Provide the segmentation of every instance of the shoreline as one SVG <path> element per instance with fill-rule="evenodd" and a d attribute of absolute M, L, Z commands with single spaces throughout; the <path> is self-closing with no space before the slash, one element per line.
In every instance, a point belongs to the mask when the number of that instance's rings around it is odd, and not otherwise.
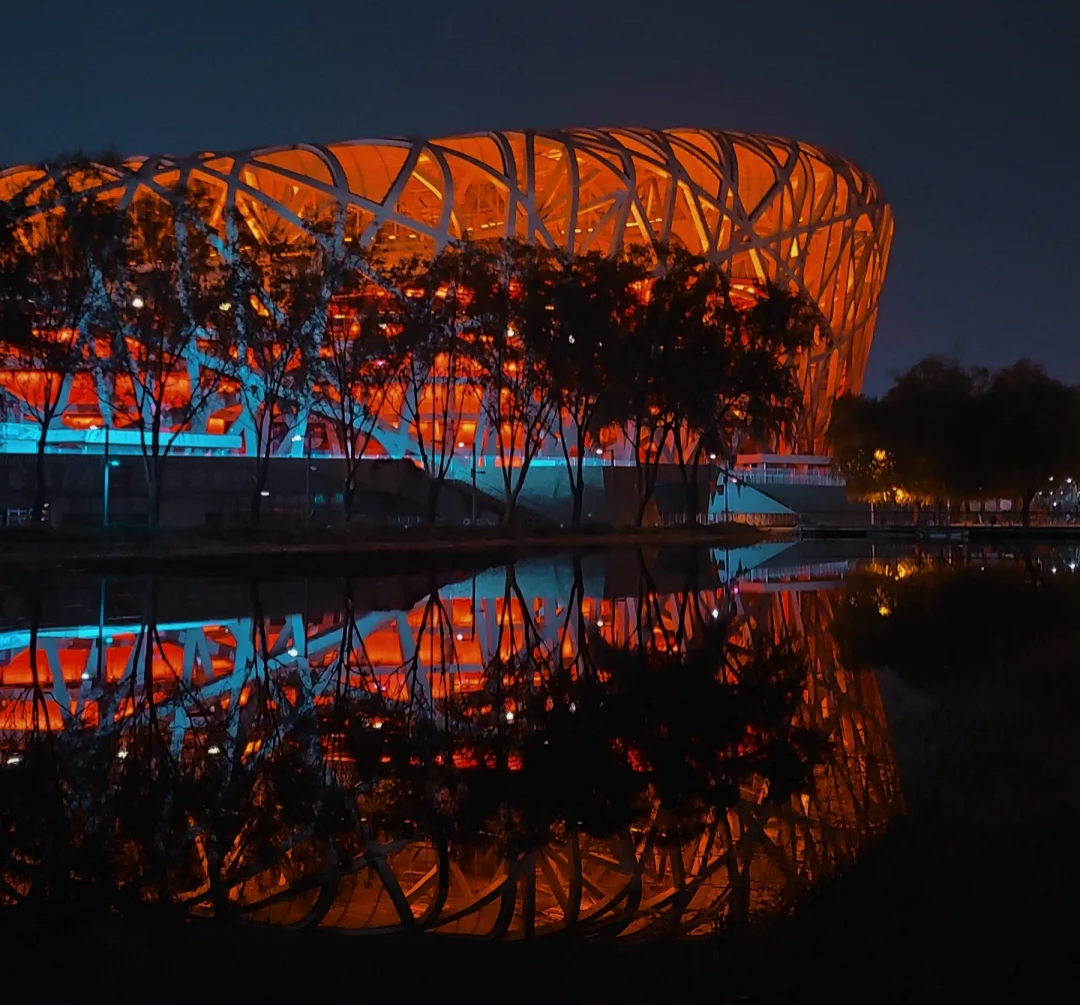
<path fill-rule="evenodd" d="M 375 560 L 380 566 L 392 559 L 407 566 L 439 556 L 459 562 L 493 558 L 494 553 L 519 558 L 547 551 L 576 552 L 621 548 L 736 548 L 776 537 L 778 532 L 734 522 L 700 527 L 628 528 L 589 526 L 574 529 L 544 526 L 534 528 L 493 526 L 477 529 L 442 527 L 338 529 L 232 529 L 228 531 L 128 528 L 82 532 L 23 528 L 0 531 L 0 575 L 44 572 L 59 567 L 128 572 L 182 561 L 189 572 L 209 572 L 242 562 L 247 569 L 287 565 L 291 570 L 310 562 L 346 564 L 355 559 Z"/>

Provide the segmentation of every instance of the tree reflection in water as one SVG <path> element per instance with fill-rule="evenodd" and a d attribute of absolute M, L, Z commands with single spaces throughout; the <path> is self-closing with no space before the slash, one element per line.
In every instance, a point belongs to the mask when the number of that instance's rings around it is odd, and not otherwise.
<path fill-rule="evenodd" d="M 583 933 L 701 932 L 716 924 L 782 908 L 881 829 L 901 803 L 875 677 L 841 666 L 829 631 L 836 591 L 724 586 L 713 568 L 689 572 L 663 589 L 640 557 L 635 589 L 610 597 L 577 560 L 557 568 L 522 564 L 451 585 L 424 584 L 421 601 L 393 612 L 358 603 L 357 584 L 344 582 L 339 603 L 318 614 L 268 608 L 265 585 L 253 584 L 245 617 L 181 624 L 168 619 L 169 582 L 143 584 L 141 617 L 135 622 L 42 631 L 39 604 L 31 599 L 29 633 L 5 653 L 0 727 L 4 728 L 2 896 L 30 917 L 118 911 L 129 915 L 204 916 L 349 930 L 420 929 L 501 937 L 574 929 Z"/>

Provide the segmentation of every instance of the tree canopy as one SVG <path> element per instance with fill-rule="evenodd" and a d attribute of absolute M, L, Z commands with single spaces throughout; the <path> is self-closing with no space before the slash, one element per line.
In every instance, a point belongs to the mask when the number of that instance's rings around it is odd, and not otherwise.
<path fill-rule="evenodd" d="M 1043 487 L 1079 476 L 1079 389 L 1050 377 L 1038 364 L 1026 359 L 994 372 L 964 367 L 932 355 L 902 374 L 882 397 L 843 396 L 835 405 L 827 438 L 851 491 L 869 501 L 926 502 L 996 496 L 1012 499 L 1020 504 L 1023 523 L 1028 525 L 1032 499 Z"/>

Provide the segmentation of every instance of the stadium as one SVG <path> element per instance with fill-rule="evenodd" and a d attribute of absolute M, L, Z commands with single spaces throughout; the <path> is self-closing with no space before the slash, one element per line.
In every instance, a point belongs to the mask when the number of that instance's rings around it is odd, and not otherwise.
<path fill-rule="evenodd" d="M 207 226 L 213 227 L 233 207 L 257 239 L 282 224 L 303 229 L 315 208 L 334 207 L 344 240 L 360 242 L 390 260 L 433 254 L 452 240 L 514 236 L 571 252 L 617 252 L 636 243 L 681 246 L 724 265 L 734 282 L 772 279 L 803 293 L 818 306 L 829 327 L 829 337 L 794 362 L 805 401 L 799 428 L 791 443 L 773 446 L 774 455 L 757 457 L 758 467 L 822 469 L 831 404 L 842 392 L 860 392 L 874 328 L 893 229 L 892 211 L 869 176 L 850 162 L 807 144 L 780 138 L 694 129 L 575 129 L 563 131 L 490 132 L 430 140 L 395 138 L 245 150 L 236 153 L 132 158 L 102 167 L 97 182 L 82 193 L 117 200 L 123 206 L 153 193 L 170 200 L 193 182 L 213 196 Z M 110 426 L 114 453 L 136 452 L 139 433 L 112 421 L 109 395 L 91 375 L 76 375 L 63 389 L 61 408 L 47 436 L 49 453 L 93 454 Z M 241 456 L 253 453 L 253 439 L 234 403 L 224 393 L 176 438 L 174 454 Z M 39 432 L 21 408 L 34 384 L 9 358 L 0 377 L 6 396 L 0 454 L 32 454 Z M 341 451 L 327 425 L 313 410 L 301 408 L 273 446 L 276 457 L 334 458 Z M 493 438 L 473 397 L 458 391 L 455 396 L 460 412 L 457 442 L 465 474 L 492 469 Z M 49 204 L 63 169 L 25 165 L 0 172 L 0 200 L 19 199 L 30 208 Z M 369 451 L 375 458 L 416 458 L 415 431 L 394 416 L 381 416 Z M 604 455 L 608 467 L 633 466 L 628 438 L 619 438 Z M 538 470 L 560 458 L 555 442 L 541 450 Z M 558 493 L 557 480 L 538 490 L 545 499 Z"/>

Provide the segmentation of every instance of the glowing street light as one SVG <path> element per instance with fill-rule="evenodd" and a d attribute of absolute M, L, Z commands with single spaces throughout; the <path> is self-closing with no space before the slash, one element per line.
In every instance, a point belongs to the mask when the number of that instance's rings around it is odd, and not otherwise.
<path fill-rule="evenodd" d="M 139 296 L 134 296 L 131 302 L 131 306 L 136 309 L 143 309 L 145 301 Z"/>

